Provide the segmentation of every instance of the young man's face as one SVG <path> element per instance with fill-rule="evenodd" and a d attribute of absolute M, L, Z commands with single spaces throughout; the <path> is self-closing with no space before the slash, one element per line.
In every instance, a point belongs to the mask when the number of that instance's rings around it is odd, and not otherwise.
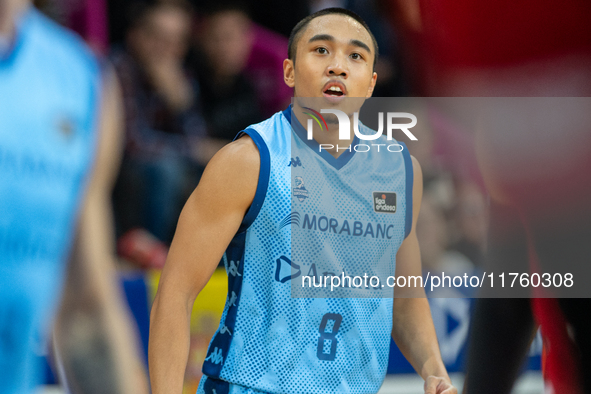
<path fill-rule="evenodd" d="M 370 35 L 364 27 L 352 18 L 345 15 L 333 14 L 314 18 L 307 26 L 297 43 L 295 63 L 287 58 L 284 62 L 284 75 L 287 85 L 294 88 L 294 96 L 299 97 L 323 97 L 329 102 L 336 104 L 348 97 L 370 98 L 378 75 L 372 71 L 375 56 L 373 43 Z"/>

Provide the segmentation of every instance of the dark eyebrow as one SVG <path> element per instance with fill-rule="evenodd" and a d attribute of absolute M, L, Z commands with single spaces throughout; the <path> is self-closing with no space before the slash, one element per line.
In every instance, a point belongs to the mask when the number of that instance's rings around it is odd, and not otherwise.
<path fill-rule="evenodd" d="M 372 53 L 368 45 L 361 41 L 359 40 L 353 39 L 349 41 L 351 45 L 359 47 L 366 50 L 367 52 Z"/>
<path fill-rule="evenodd" d="M 317 35 L 316 35 L 311 38 L 310 37 L 309 44 L 310 42 L 319 41 L 333 41 L 335 40 L 334 37 L 328 34 L 319 34 Z"/>

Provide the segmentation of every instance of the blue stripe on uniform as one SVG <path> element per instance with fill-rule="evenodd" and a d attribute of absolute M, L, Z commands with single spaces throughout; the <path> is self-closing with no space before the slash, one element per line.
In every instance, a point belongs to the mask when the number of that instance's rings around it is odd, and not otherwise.
<path fill-rule="evenodd" d="M 268 186 L 270 174 L 270 155 L 267 145 L 256 130 L 249 128 L 238 134 L 235 140 L 243 134 L 249 135 L 257 146 L 260 156 L 260 171 L 254 199 L 241 224 L 237 233 L 229 244 L 224 256 L 228 278 L 227 312 L 223 322 L 213 338 L 208 349 L 207 356 L 202 369 L 204 374 L 213 377 L 219 377 L 228 354 L 236 322 L 241 293 L 244 268 L 245 247 L 246 239 L 246 230 L 255 220 L 264 202 Z M 227 393 L 227 391 L 218 391 L 215 386 L 217 394 Z M 208 383 L 212 379 L 207 379 L 206 388 Z"/>
<path fill-rule="evenodd" d="M 206 394 L 229 394 L 229 383 L 225 381 L 214 379 L 207 377 L 205 380 L 203 387 L 203 392 Z"/>
<path fill-rule="evenodd" d="M 260 134 L 254 128 L 248 128 L 237 135 L 235 140 L 239 138 L 244 134 L 250 136 L 257 147 L 260 155 L 260 169 L 257 187 L 253 201 L 243 220 L 238 232 L 243 232 L 253 223 L 259 213 L 265 199 L 269 181 L 271 166 L 270 154 L 267 146 Z"/>

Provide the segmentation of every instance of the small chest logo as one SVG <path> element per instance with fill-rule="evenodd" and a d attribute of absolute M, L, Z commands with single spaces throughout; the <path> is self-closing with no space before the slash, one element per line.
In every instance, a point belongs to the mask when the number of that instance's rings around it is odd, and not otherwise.
<path fill-rule="evenodd" d="M 295 167 L 302 166 L 303 168 L 302 163 L 299 157 L 294 157 L 296 158 L 291 158 L 290 163 L 289 161 L 288 166 L 293 167 Z"/>
<path fill-rule="evenodd" d="M 309 197 L 309 193 L 304 184 L 304 181 L 302 177 L 296 175 L 295 180 L 295 187 L 293 190 L 293 195 L 301 202 L 302 202 Z"/>
<path fill-rule="evenodd" d="M 396 213 L 396 207 L 397 197 L 395 192 L 373 192 L 373 203 L 374 211 L 380 213 Z"/>

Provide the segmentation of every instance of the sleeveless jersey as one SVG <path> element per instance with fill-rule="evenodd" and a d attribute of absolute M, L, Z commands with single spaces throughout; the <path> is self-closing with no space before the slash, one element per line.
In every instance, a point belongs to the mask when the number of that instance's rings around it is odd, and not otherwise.
<path fill-rule="evenodd" d="M 306 139 L 306 132 L 296 119 L 292 128 L 291 121 L 292 113 L 289 109 L 245 130 L 258 147 L 261 163 L 258 185 L 253 202 L 223 258 L 229 278 L 228 296 L 219 327 L 210 344 L 202 371 L 206 376 L 199 392 L 218 394 L 233 392 L 235 385 L 266 393 L 376 393 L 381 385 L 387 369 L 392 321 L 393 297 L 347 298 L 292 297 L 292 283 L 298 289 L 305 274 L 319 280 L 326 268 L 319 265 L 325 258 L 340 261 L 352 256 L 360 259 L 344 266 L 361 275 L 379 264 L 393 276 L 396 252 L 410 230 L 412 215 L 412 164 L 407 150 L 396 153 L 348 151 L 335 158 L 325 151 L 319 154 L 317 141 Z M 374 195 L 396 194 L 396 211 L 384 212 L 374 206 Z M 380 137 L 374 144 L 397 142 Z"/>
<path fill-rule="evenodd" d="M 78 210 L 84 193 L 85 180 L 90 170 L 96 142 L 97 104 L 100 92 L 100 67 L 95 58 L 79 39 L 47 18 L 31 7 L 17 22 L 17 33 L 11 50 L 0 58 L 0 393 L 31 393 L 41 378 L 36 354 L 44 350 L 42 336 L 49 331 L 49 324 L 59 298 Z"/>

